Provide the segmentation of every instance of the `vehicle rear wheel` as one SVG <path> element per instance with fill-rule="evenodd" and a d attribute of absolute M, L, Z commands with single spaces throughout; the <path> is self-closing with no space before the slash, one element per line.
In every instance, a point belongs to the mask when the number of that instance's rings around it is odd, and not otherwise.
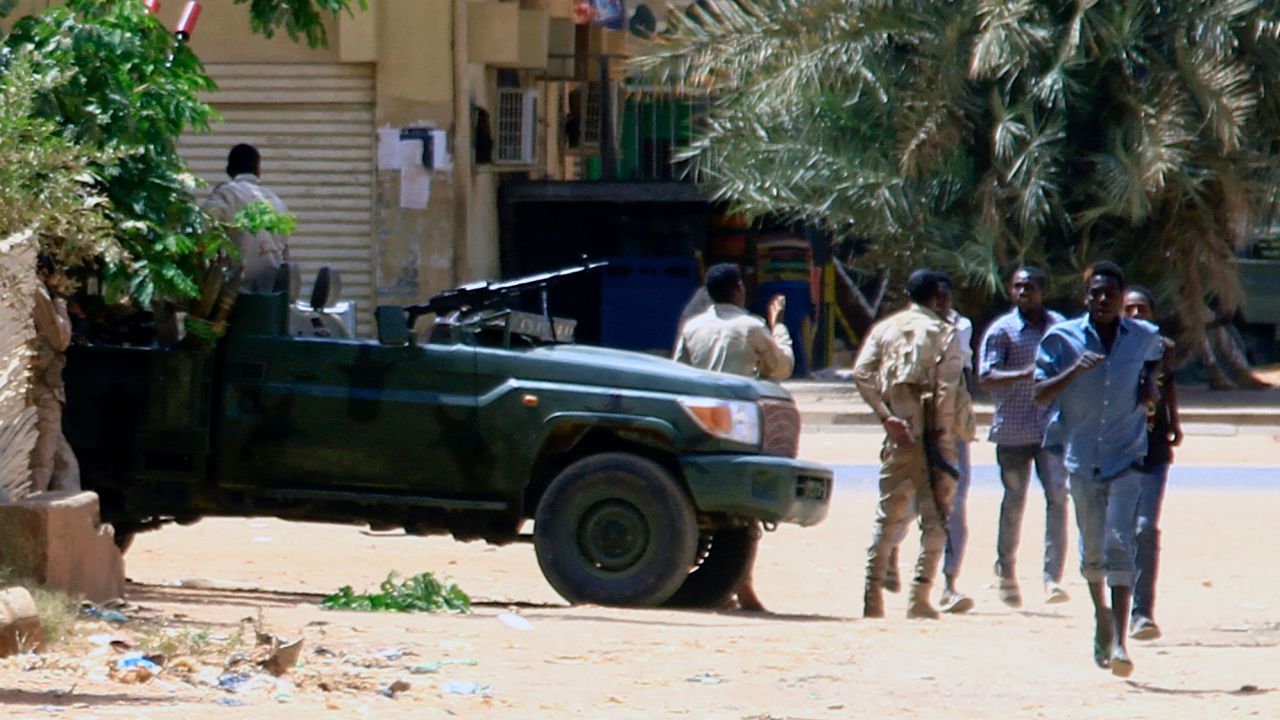
<path fill-rule="evenodd" d="M 113 526 L 114 536 L 114 543 L 122 555 L 128 552 L 137 534 L 137 529 L 126 525 Z"/>
<path fill-rule="evenodd" d="M 560 473 L 552 482 L 539 503 L 535 519 L 534 544 L 540 567 L 553 588 L 571 602 L 637 606 L 658 606 L 670 597 L 686 578 L 694 562 L 698 536 L 696 518 L 691 500 L 668 471 L 651 460 L 627 453 L 602 453 L 577 461 Z"/>
<path fill-rule="evenodd" d="M 754 563 L 759 539 L 759 531 L 754 525 L 750 526 L 723 528 L 708 534 L 704 539 L 706 547 L 701 561 L 688 575 L 677 591 L 663 604 L 669 607 L 708 608 L 721 607 L 729 601 L 749 573 Z"/>

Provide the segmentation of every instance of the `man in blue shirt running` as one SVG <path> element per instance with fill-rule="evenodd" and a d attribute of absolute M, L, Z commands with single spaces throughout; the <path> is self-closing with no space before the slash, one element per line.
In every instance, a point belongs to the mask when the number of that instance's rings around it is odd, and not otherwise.
<path fill-rule="evenodd" d="M 1041 405 L 1056 401 L 1056 410 L 1046 432 L 1044 446 L 1063 445 L 1080 535 L 1082 573 L 1087 580 L 1096 615 L 1094 662 L 1121 678 L 1132 674 L 1133 664 L 1124 645 L 1135 572 L 1134 533 L 1142 476 L 1141 463 L 1147 451 L 1146 400 L 1155 396 L 1155 365 L 1162 357 L 1164 345 L 1155 326 L 1143 321 L 1121 317 L 1125 283 L 1122 271 L 1114 263 L 1103 261 L 1089 267 L 1086 283 L 1087 314 L 1054 325 L 1041 340 L 1037 358 L 1035 398 Z M 1111 591 L 1110 607 L 1103 589 L 1104 581 Z"/>

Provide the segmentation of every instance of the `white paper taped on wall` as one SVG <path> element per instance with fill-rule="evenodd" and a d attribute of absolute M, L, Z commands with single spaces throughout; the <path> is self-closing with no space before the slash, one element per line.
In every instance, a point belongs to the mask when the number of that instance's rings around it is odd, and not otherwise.
<path fill-rule="evenodd" d="M 428 170 L 423 164 L 423 155 L 424 145 L 422 140 L 414 139 L 400 139 L 398 142 L 398 163 L 397 167 L 402 170 L 413 168 Z"/>
<path fill-rule="evenodd" d="M 433 146 L 433 156 L 435 160 L 435 165 L 434 170 L 451 171 L 453 167 L 452 159 L 449 153 L 447 138 L 447 133 L 442 130 L 436 130 L 432 132 Z"/>
<path fill-rule="evenodd" d="M 406 209 L 426 209 L 429 203 L 430 195 L 431 171 L 421 165 L 421 141 L 406 142 L 402 145 L 411 145 L 418 148 L 418 155 L 419 161 L 405 164 L 400 168 L 400 207 Z"/>
<path fill-rule="evenodd" d="M 390 127 L 377 128 L 377 161 L 379 170 L 397 170 L 401 168 L 400 160 L 399 137 L 399 129 Z"/>
<path fill-rule="evenodd" d="M 388 126 L 377 129 L 377 168 L 382 171 L 403 169 L 412 165 L 424 166 L 423 145 L 424 139 L 402 137 L 402 129 Z M 451 171 L 453 167 L 452 157 L 449 152 L 448 136 L 446 130 L 427 130 L 431 145 L 429 156 L 431 165 L 427 169 L 437 171 Z"/>

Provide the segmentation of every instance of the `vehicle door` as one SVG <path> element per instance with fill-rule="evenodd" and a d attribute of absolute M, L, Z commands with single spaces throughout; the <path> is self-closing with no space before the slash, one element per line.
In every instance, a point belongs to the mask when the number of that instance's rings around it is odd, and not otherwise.
<path fill-rule="evenodd" d="M 465 497 L 475 468 L 470 460 L 477 443 L 473 348 L 463 345 L 416 345 L 389 347 L 370 341 L 299 338 L 263 338 L 248 342 L 229 361 L 224 403 L 224 479 L 231 483 L 267 484 L 282 490 L 376 491 L 430 497 Z"/>

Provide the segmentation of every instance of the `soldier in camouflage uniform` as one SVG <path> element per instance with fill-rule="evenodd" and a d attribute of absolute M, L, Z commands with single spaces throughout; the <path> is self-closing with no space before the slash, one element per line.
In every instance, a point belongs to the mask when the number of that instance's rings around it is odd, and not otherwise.
<path fill-rule="evenodd" d="M 958 421 L 957 399 L 964 365 L 954 325 L 945 320 L 950 307 L 951 281 L 944 273 L 923 269 L 913 272 L 906 287 L 912 304 L 877 324 L 864 340 L 854 367 L 854 380 L 861 394 L 885 426 L 887 436 L 881 452 L 880 501 L 868 558 L 864 608 L 864 617 L 883 617 L 883 587 L 891 550 L 918 508 L 922 544 L 910 593 L 907 617 L 933 619 L 939 617 L 928 598 L 947 539 L 947 517 L 956 489 L 956 478 L 937 467 L 931 468 L 927 448 L 935 452 L 934 457 L 954 468 L 957 462 L 956 430 Z"/>
<path fill-rule="evenodd" d="M 50 291 L 49 284 L 54 267 L 47 257 L 41 257 L 38 271 L 42 281 L 37 288 L 33 317 L 36 328 L 35 356 L 29 397 L 37 412 L 37 438 L 30 461 L 31 479 L 30 492 L 37 493 L 53 489 L 79 489 L 78 465 L 62 431 L 62 409 L 66 398 L 61 374 L 66 363 L 65 352 L 71 341 L 71 324 L 65 300 Z M 55 469 L 60 470 L 55 481 Z"/>

